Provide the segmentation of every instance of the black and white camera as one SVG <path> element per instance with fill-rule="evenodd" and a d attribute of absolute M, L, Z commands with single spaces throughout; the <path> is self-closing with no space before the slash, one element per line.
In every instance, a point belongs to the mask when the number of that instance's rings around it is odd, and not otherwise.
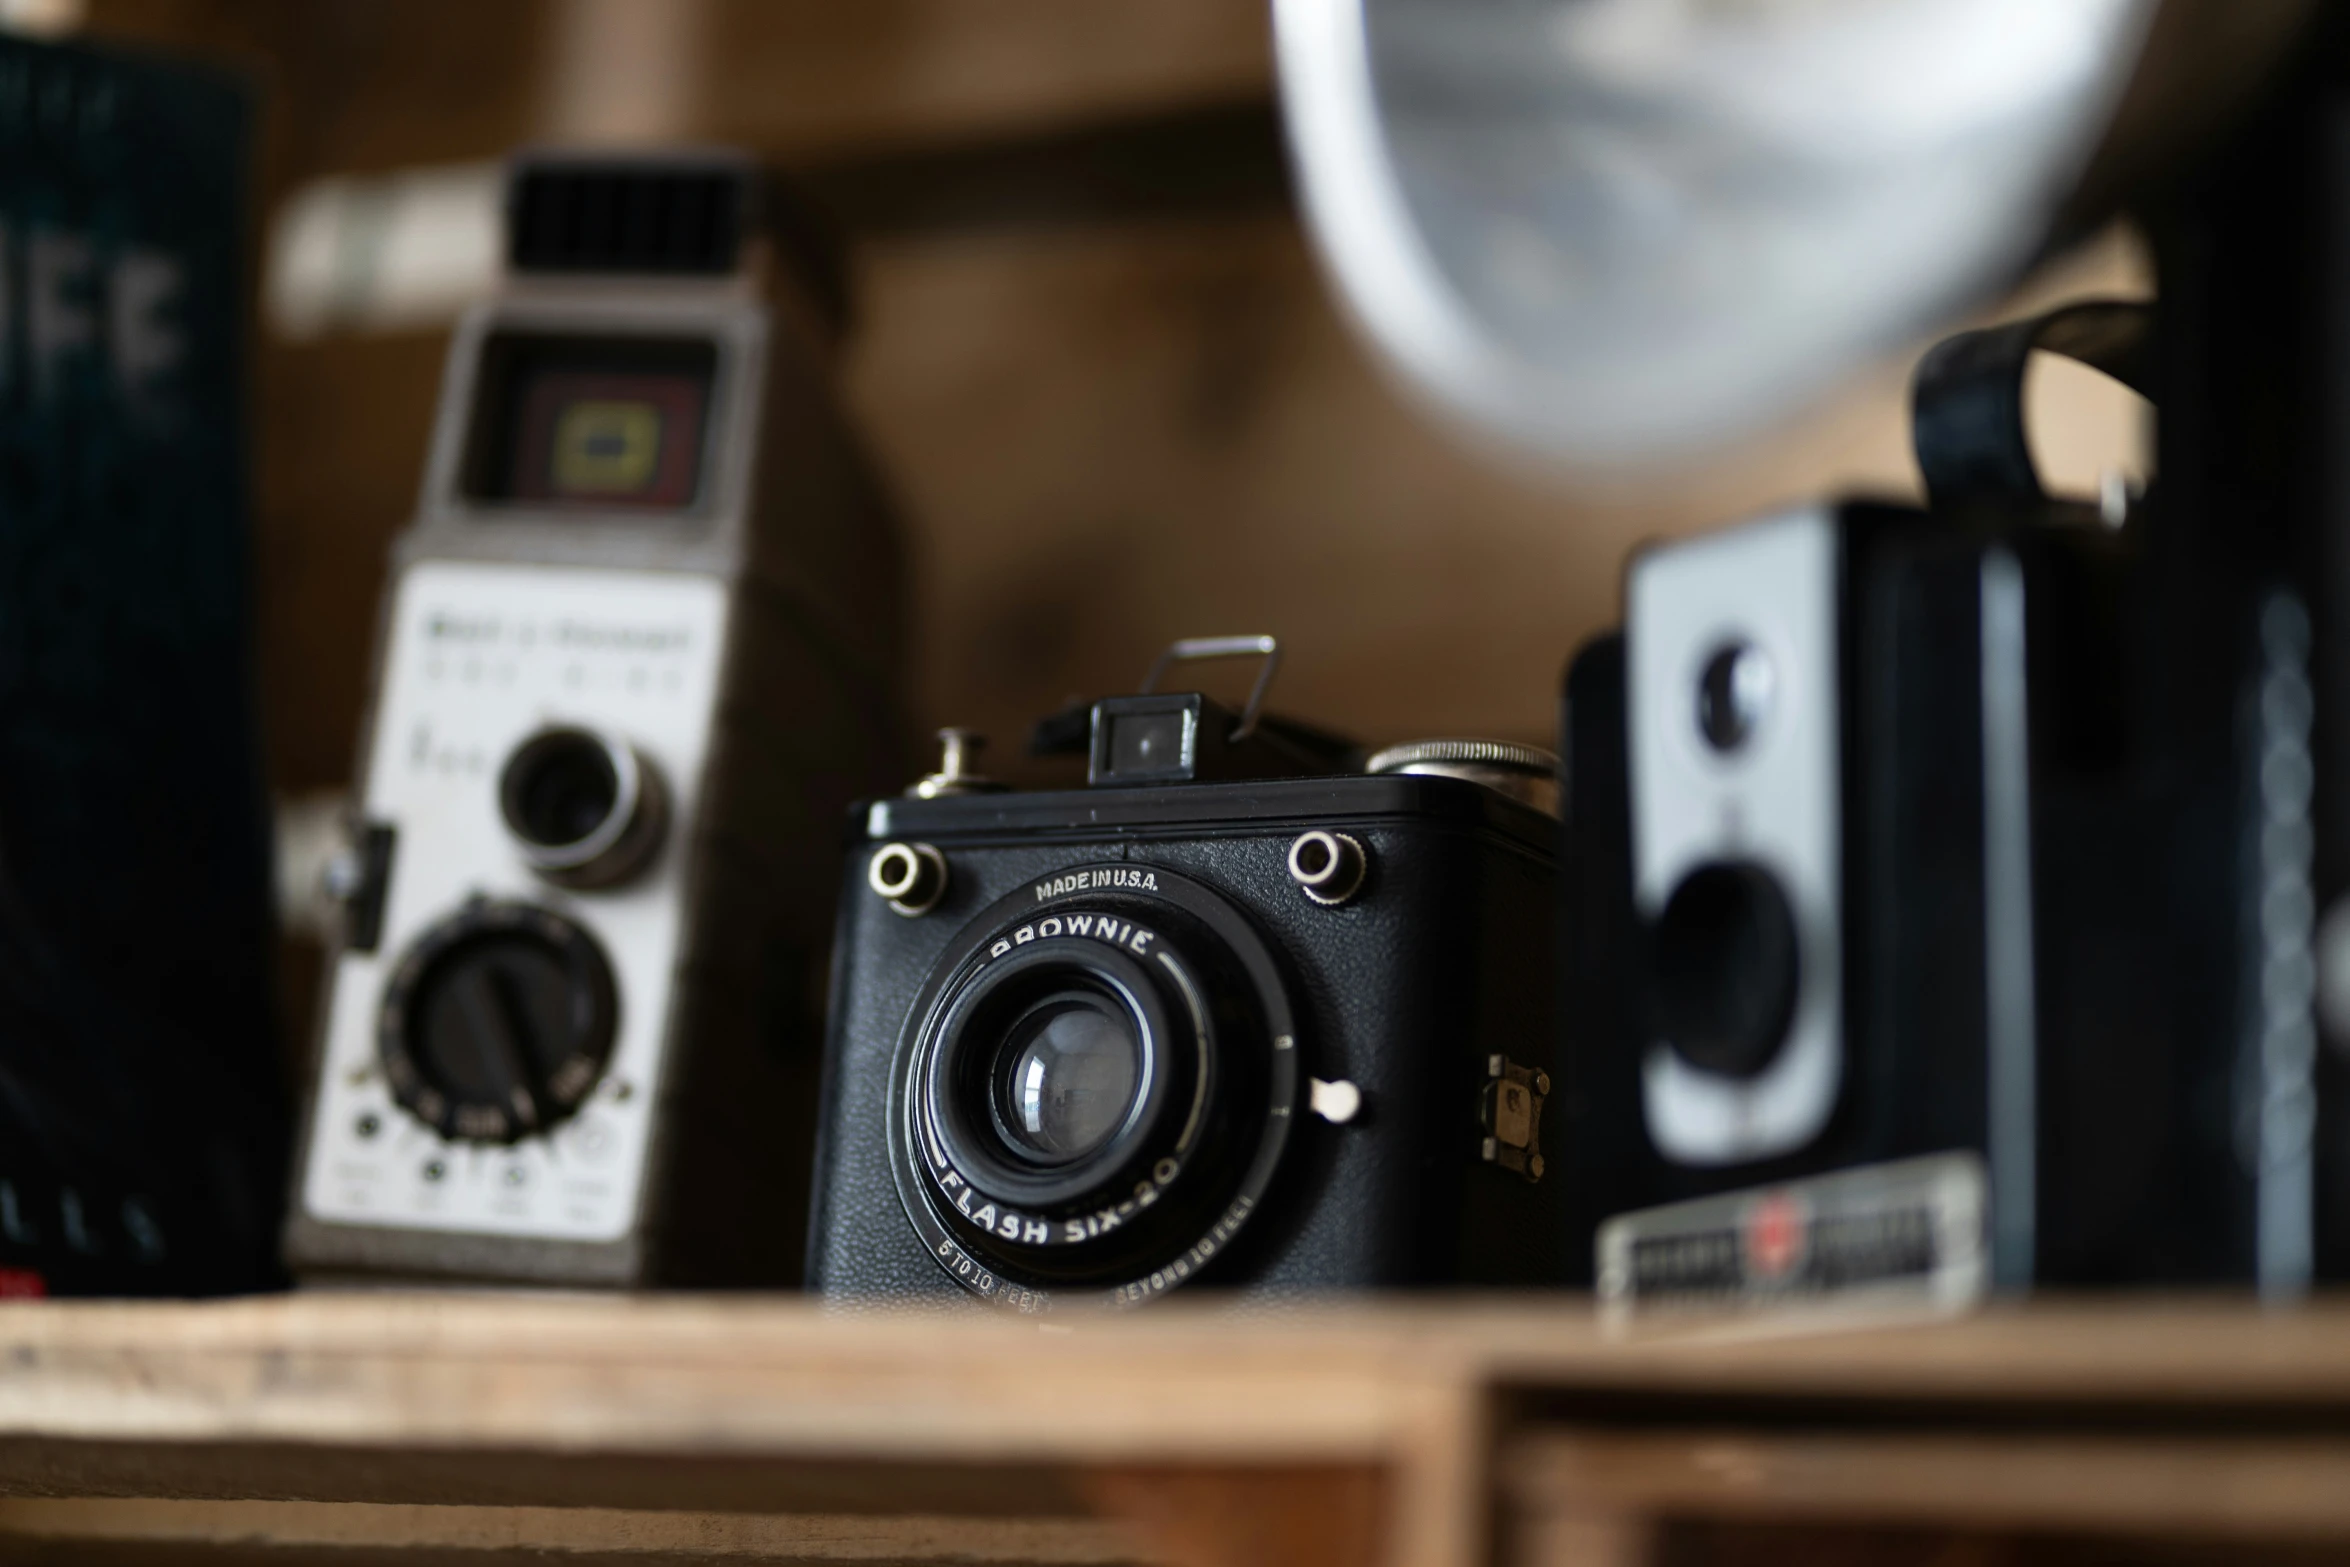
<path fill-rule="evenodd" d="M 2168 1014 L 2161 964 L 2228 964 L 2228 953 L 2162 955 L 2164 797 L 2137 672 L 2138 539 L 2125 520 L 2040 495 L 2020 427 L 2022 366 L 2037 347 L 2063 350 L 2142 380 L 2143 310 L 2098 305 L 1951 341 L 1920 372 L 1918 439 L 1935 506 L 1816 505 L 1642 553 L 1629 569 L 1623 630 L 1586 648 L 1569 673 L 1565 718 L 1571 771 L 1564 1126 L 1576 1165 L 1577 1229 L 1603 1298 L 1621 1304 L 1892 1294 L 1957 1304 L 1993 1286 L 2224 1278 L 2244 1237 L 2197 1204 L 2232 1159 L 2227 1134 L 2197 1119 L 2196 1044 Z"/>
<path fill-rule="evenodd" d="M 817 1056 L 815 1016 L 839 854 L 838 818 L 852 800 L 904 775 L 896 703 L 897 571 L 888 512 L 826 389 L 824 307 L 839 305 L 838 273 L 747 161 L 702 155 L 520 160 L 509 182 L 509 280 L 455 334 L 418 519 L 396 548 L 351 855 L 342 865 L 347 922 L 330 980 L 287 1254 L 309 1276 L 364 1272 L 601 1284 L 789 1282 L 797 1273 Z"/>
<path fill-rule="evenodd" d="M 941 774 L 868 810 L 842 895 L 809 1279 L 833 1297 L 978 1295 L 1028 1312 L 1140 1303 L 1187 1282 L 1269 1291 L 1556 1280 L 1557 1178 L 1545 1179 L 1541 1110 L 1548 1091 L 1556 878 L 1553 761 L 1543 752 L 1485 742 L 1432 742 L 1371 756 L 1258 711 L 1277 651 L 1270 637 L 1179 643 L 1170 656 L 1261 653 L 1265 672 L 1242 714 L 1193 694 L 1145 694 L 1096 702 L 1078 737 L 1090 750 L 1086 790 L 1002 793 L 968 777 L 957 741 Z"/>

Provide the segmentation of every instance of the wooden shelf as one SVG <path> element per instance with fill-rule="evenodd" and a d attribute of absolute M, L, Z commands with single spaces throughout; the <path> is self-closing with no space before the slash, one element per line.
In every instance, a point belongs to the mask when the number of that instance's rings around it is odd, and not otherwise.
<path fill-rule="evenodd" d="M 2350 1547 L 2350 1309 L 2330 1303 L 2277 1313 L 2234 1302 L 2048 1303 L 1939 1323 L 1768 1332 L 1728 1323 L 1611 1337 L 1581 1300 L 1228 1309 L 1194 1301 L 1071 1327 L 981 1313 L 840 1312 L 786 1300 L 369 1293 L 205 1303 L 0 1305 L 0 1558 L 74 1551 L 128 1560 L 287 1559 L 344 1548 L 478 1562 L 531 1551 L 559 1559 L 1400 1562 L 1712 1560 L 1737 1530 L 1962 1531 L 1979 1538 L 2093 1535 L 2163 1548 Z"/>

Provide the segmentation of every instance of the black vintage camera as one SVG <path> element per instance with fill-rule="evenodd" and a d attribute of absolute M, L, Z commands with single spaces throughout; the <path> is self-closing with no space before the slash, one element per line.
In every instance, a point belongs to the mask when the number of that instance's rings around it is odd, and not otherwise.
<path fill-rule="evenodd" d="M 2167 780 L 2142 702 L 2143 579 L 2136 522 L 2042 495 L 2020 426 L 2022 369 L 2035 348 L 2063 351 L 2144 385 L 2147 315 L 2135 306 L 2092 305 L 1949 342 L 1920 369 L 1917 434 L 1933 508 L 1825 504 L 1646 552 L 1630 568 L 1624 630 L 1587 648 L 1570 671 L 1565 716 L 1570 777 L 1564 1144 L 1573 1150 L 1577 1232 L 1603 1298 L 1624 1305 L 1876 1293 L 1958 1302 L 1996 1285 L 2214 1279 L 2241 1272 L 2242 1226 L 2210 1203 L 2235 1162 L 2204 1041 L 2173 1011 L 2163 969 L 2229 963 L 2227 953 L 2164 953 Z"/>
<path fill-rule="evenodd" d="M 975 1294 L 1028 1311 L 1139 1303 L 1187 1282 L 1279 1291 L 1453 1283 L 1532 1284 L 1557 1276 L 1557 1178 L 1545 1179 L 1540 1130 L 1550 1044 L 1556 888 L 1552 758 L 1526 748 L 1470 741 L 1399 747 L 1365 760 L 1323 734 L 1257 712 L 1278 653 L 1271 637 L 1177 643 L 1138 696 L 1102 700 L 1089 711 L 1089 789 L 1020 794 L 994 791 L 966 775 L 957 739 L 940 774 L 869 810 L 841 904 L 808 1279 L 833 1297 Z M 1243 714 L 1195 694 L 1150 694 L 1169 660 L 1247 652 L 1266 662 Z"/>

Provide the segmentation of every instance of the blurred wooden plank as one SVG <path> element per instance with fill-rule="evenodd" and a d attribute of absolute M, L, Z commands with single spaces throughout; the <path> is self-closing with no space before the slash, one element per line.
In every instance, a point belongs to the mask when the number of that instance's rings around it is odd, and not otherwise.
<path fill-rule="evenodd" d="M 2350 1433 L 2350 1296 L 2335 1294 L 2292 1309 L 2266 1309 L 2235 1297 L 2049 1296 L 1988 1306 L 1971 1315 L 1939 1321 L 1769 1314 L 1665 1321 L 1613 1334 L 1593 1324 L 1558 1323 L 1542 1330 L 1515 1312 L 1480 1323 L 1483 1375 L 1520 1400 L 1523 1419 L 1601 1423 L 1626 1413 L 1691 1422 L 1730 1408 L 1817 1419 L 1847 1411 L 1893 1408 L 1914 1418 L 2018 1418 L 2019 1412 L 2141 1420 L 2325 1420 Z"/>
<path fill-rule="evenodd" d="M 984 1462 L 1378 1462 L 1450 1415 L 1443 1401 L 1463 1394 L 1507 1396 L 1520 1419 L 1606 1421 L 1623 1407 L 1694 1423 L 1691 1409 L 1889 1407 L 1914 1424 L 1935 1412 L 2054 1411 L 2072 1420 L 2304 1422 L 2350 1431 L 2350 1299 L 2275 1311 L 2226 1300 L 2054 1299 L 1941 1322 L 1842 1323 L 1799 1334 L 1782 1321 L 1690 1323 L 1624 1337 L 1608 1331 L 1582 1297 L 1301 1303 L 1275 1311 L 1205 1296 L 1097 1319 L 1038 1322 L 980 1308 L 845 1310 L 801 1297 L 316 1291 L 209 1303 L 0 1302 L 0 1434 L 96 1441 L 225 1439 L 643 1454 L 786 1454 Z M 1474 1410 L 1462 1409 L 1443 1439 L 1475 1440 Z"/>
<path fill-rule="evenodd" d="M 1749 1521 L 1685 1520 L 1630 1528 L 1605 1522 L 1579 1528 L 1569 1519 L 1553 1519 L 1502 1559 L 1513 1567 L 1831 1567 L 2256 1567 L 2329 1567 L 2343 1558 L 2340 1546 L 2325 1542 L 2235 1539 L 2215 1541 L 2172 1537 L 2010 1533 L 1939 1528 L 1768 1524 Z"/>
<path fill-rule="evenodd" d="M 1175 1561 L 1373 1560 L 1388 1471 L 1411 1459 L 1444 1376 L 1388 1367 L 1366 1339 L 1345 1332 L 1306 1344 L 1285 1333 L 1253 1352 L 1216 1339 L 1058 1330 L 979 1311 L 848 1316 L 802 1301 L 642 1300 L 370 1294 L 192 1306 L 62 1305 L 0 1317 L 0 1493 L 36 1496 L 276 1497 L 322 1501 L 1039 1519 L 1114 1514 Z M 1461 1507 L 1434 1497 L 1419 1535 L 1433 1539 Z M 1324 1555 L 1266 1557 L 1261 1542 L 1312 1539 Z M 1440 1538 L 1415 1561 L 1467 1561 Z"/>
<path fill-rule="evenodd" d="M 94 1437 L 0 1436 L 0 1495 L 49 1498 L 258 1499 L 399 1506 L 604 1507 L 627 1510 L 888 1516 L 908 1512 L 972 1518 L 1082 1518 L 1094 1507 L 1079 1475 L 1063 1460 L 928 1459 L 907 1453 L 852 1457 L 662 1446 L 652 1450 L 567 1448 L 544 1433 L 528 1442 L 422 1444 L 409 1440 Z"/>
<path fill-rule="evenodd" d="M 1381 1364 L 1391 1334 L 1374 1324 L 1302 1338 L 1289 1330 L 1235 1335 L 1187 1313 L 1137 1335 L 1124 1322 L 1058 1330 L 985 1312 L 845 1314 L 795 1299 L 529 1297 L 383 1294 L 296 1296 L 201 1305 L 63 1304 L 0 1307 L 0 1433 L 98 1440 L 217 1440 L 657 1454 L 797 1456 L 1007 1464 L 1069 1461 L 1380 1461 L 1418 1410 L 1418 1387 L 1449 1376 L 1451 1360 L 1419 1372 Z"/>
<path fill-rule="evenodd" d="M 1371 1567 L 1390 1556 L 1382 1548 L 1392 1521 L 1384 1477 L 1376 1470 L 1354 1466 L 1301 1471 L 1220 1466 L 1211 1468 L 1114 1467 L 1089 1475 L 1086 1488 L 1107 1514 L 1129 1520 L 1156 1558 L 1177 1567 Z"/>
<path fill-rule="evenodd" d="M 1505 1510 L 1504 1543 L 1499 1559 L 1517 1567 L 1649 1567 L 1657 1560 L 1658 1540 L 1654 1522 L 1610 1511 L 1580 1512 L 1557 1506 L 1536 1505 Z M 1826 1567 L 1823 1563 L 1807 1561 L 1806 1567 Z"/>
<path fill-rule="evenodd" d="M 1578 1521 L 1599 1512 L 1655 1517 L 1715 1517 L 1943 1526 L 1970 1530 L 2333 1539 L 2350 1545 L 2350 1443 L 2341 1435 L 2295 1439 L 2024 1432 L 1966 1435 L 1911 1432 L 1752 1431 L 1559 1432 L 1522 1436 L 1500 1469 L 1504 1502 L 1537 1534 L 1552 1515 Z"/>
<path fill-rule="evenodd" d="M 1236 1311 L 1208 1298 L 1086 1323 L 1035 1323 L 979 1310 L 851 1313 L 786 1299 L 401 1294 L 384 1292 L 200 1304 L 26 1303 L 0 1306 L 0 1495 L 101 1495 L 840 1518 L 1124 1519 L 1155 1556 L 1172 1561 L 1482 1561 L 1493 1544 L 1616 1567 L 1647 1559 L 1660 1518 L 2132 1537 L 2350 1542 L 2350 1301 L 2279 1313 L 2224 1301 L 2049 1301 L 1949 1322 L 1852 1324 L 1810 1334 L 1734 1320 L 1615 1336 L 1582 1301 L 1395 1301 Z"/>
<path fill-rule="evenodd" d="M 1104 1567 L 1148 1559 L 1129 1530 L 1092 1519 L 1000 1519 L 936 1516 L 802 1515 L 627 1511 L 606 1507 L 555 1508 L 230 1501 L 0 1499 L 0 1552 L 13 1562 L 46 1553 L 83 1560 L 109 1553 L 175 1560 L 312 1561 L 329 1551 L 340 1561 L 361 1548 L 412 1562 L 558 1558 L 576 1564 L 614 1560 L 640 1567 L 659 1562 L 939 1562 Z"/>

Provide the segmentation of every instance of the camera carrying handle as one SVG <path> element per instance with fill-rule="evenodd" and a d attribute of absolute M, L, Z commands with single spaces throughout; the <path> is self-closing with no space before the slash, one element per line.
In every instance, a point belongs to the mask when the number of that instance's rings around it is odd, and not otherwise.
<path fill-rule="evenodd" d="M 1167 646 L 1152 664 L 1139 689 L 1141 694 L 1155 693 L 1161 679 L 1173 663 L 1255 656 L 1261 659 L 1260 670 L 1239 721 L 1228 738 L 1236 743 L 1249 737 L 1257 728 L 1263 701 L 1280 663 L 1280 649 L 1276 637 L 1263 634 L 1182 639 Z"/>
<path fill-rule="evenodd" d="M 2025 320 L 1955 335 L 1934 346 L 1920 361 L 1912 386 L 1913 442 L 1930 501 L 1937 505 L 1982 501 L 2039 502 L 2048 498 L 2031 454 L 2025 420 L 2024 379 L 2032 352 L 2045 349 L 2103 372 L 2143 396 L 2152 397 L 2152 306 L 2143 303 L 2107 300 L 2077 303 Z"/>

